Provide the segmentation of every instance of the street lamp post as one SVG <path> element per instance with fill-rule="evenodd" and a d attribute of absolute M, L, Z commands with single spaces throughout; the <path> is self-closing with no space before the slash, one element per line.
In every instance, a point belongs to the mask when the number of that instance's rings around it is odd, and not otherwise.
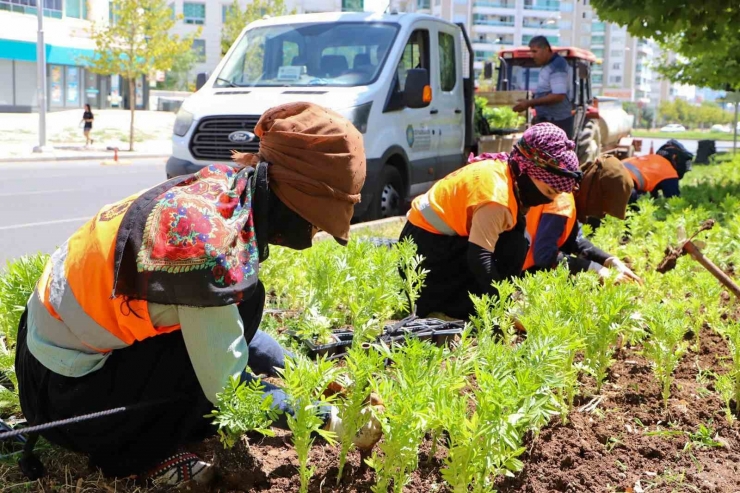
<path fill-rule="evenodd" d="M 39 108 L 39 145 L 34 148 L 34 152 L 43 152 L 46 145 L 46 112 L 47 108 L 46 97 L 46 65 L 43 20 L 43 4 L 44 0 L 36 0 L 37 8 L 38 27 L 37 40 L 37 100 Z"/>

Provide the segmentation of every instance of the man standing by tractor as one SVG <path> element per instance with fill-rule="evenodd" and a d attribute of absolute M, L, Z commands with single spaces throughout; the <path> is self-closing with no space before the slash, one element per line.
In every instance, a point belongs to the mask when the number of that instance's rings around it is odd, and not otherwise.
<path fill-rule="evenodd" d="M 553 51 L 546 37 L 542 36 L 534 36 L 529 43 L 533 59 L 537 66 L 541 67 L 534 99 L 528 100 L 520 100 L 512 109 L 517 112 L 522 112 L 533 106 L 537 114 L 532 123 L 550 122 L 563 130 L 569 139 L 574 139 L 574 119 L 572 113 L 572 105 L 568 97 L 568 65 L 565 59 Z"/>

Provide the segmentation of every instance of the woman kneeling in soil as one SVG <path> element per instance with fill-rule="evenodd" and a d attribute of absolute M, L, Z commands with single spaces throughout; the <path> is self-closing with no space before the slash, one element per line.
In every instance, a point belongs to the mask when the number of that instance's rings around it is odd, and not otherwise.
<path fill-rule="evenodd" d="M 597 272 L 602 279 L 610 276 L 610 267 L 618 272 L 615 282 L 628 281 L 643 282 L 628 267 L 615 256 L 607 253 L 595 246 L 583 236 L 580 223 L 590 219 L 602 219 L 606 214 L 624 220 L 628 203 L 632 192 L 632 178 L 619 160 L 614 157 L 606 157 L 585 164 L 582 169 L 584 176 L 578 190 L 558 195 L 553 202 L 530 208 L 526 216 L 527 230 L 531 239 L 531 245 L 522 270 L 533 272 L 554 267 L 565 261 L 573 274 L 589 270 Z"/>
<path fill-rule="evenodd" d="M 33 425 L 123 406 L 134 406 L 126 412 L 41 432 L 49 441 L 74 451 L 89 454 L 92 463 L 111 476 L 137 475 L 175 484 L 189 478 L 204 483 L 213 476 L 213 468 L 190 453 L 174 454 L 181 445 L 216 433 L 210 419 L 203 417 L 213 411 L 216 395 L 234 375 L 248 381 L 255 378 L 245 371 L 248 362 L 252 372 L 272 375 L 275 367 L 283 367 L 285 352 L 270 336 L 258 330 L 265 300 L 265 290 L 258 278 L 258 265 L 268 257 L 268 242 L 300 250 L 310 247 L 319 227 L 346 245 L 353 210 L 366 176 L 362 136 L 349 121 L 332 112 L 306 102 L 275 107 L 262 116 L 254 132 L 261 138 L 259 156 L 236 154 L 235 160 L 246 166 L 236 170 L 226 165 L 211 165 L 195 174 L 176 178 L 104 208 L 52 255 L 20 321 L 16 361 L 21 407 L 29 423 Z M 265 385 L 282 417 L 275 425 L 286 427 L 285 413 L 289 412 L 282 389 Z M 380 436 L 374 422 L 356 440 L 361 448 L 371 448 Z M 326 410 L 326 427 L 335 431 L 341 424 L 332 410 Z"/>
<path fill-rule="evenodd" d="M 572 191 L 581 179 L 577 156 L 573 151 L 574 144 L 561 129 L 550 123 L 540 123 L 527 130 L 510 155 L 500 154 L 491 158 L 483 157 L 440 180 L 426 193 L 413 201 L 401 238 L 412 238 L 424 260 L 421 266 L 429 271 L 417 303 L 417 314 L 422 317 L 434 312 L 441 312 L 448 316 L 465 319 L 475 312 L 469 293 L 478 295 L 495 292 L 491 282 L 519 275 L 529 247 L 525 226 L 525 208 L 551 202 L 558 194 Z"/>

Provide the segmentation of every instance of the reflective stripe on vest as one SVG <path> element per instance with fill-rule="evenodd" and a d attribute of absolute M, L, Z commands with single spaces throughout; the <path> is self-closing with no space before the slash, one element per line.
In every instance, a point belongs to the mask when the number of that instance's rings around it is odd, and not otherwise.
<path fill-rule="evenodd" d="M 407 216 L 410 223 L 433 234 L 454 235 L 468 237 L 474 213 L 481 207 L 493 203 L 507 207 L 513 219 L 517 217 L 518 207 L 513 187 L 514 182 L 507 161 L 489 159 L 466 165 L 436 182 L 427 193 L 414 199 Z"/>
<path fill-rule="evenodd" d="M 632 176 L 636 183 L 639 192 L 646 192 L 646 182 L 645 178 L 640 170 L 630 162 L 623 161 L 623 165 L 625 166 Z"/>
<path fill-rule="evenodd" d="M 64 274 L 65 270 L 65 263 L 68 252 L 68 244 L 66 241 L 51 257 L 51 276 L 48 297 L 48 301 L 63 322 L 80 341 L 84 345 L 98 352 L 104 352 L 125 347 L 128 345 L 93 320 L 78 303 Z"/>
<path fill-rule="evenodd" d="M 526 216 L 526 227 L 531 239 L 530 247 L 525 260 L 522 270 L 526 270 L 535 266 L 534 253 L 538 228 L 543 214 L 549 214 L 562 216 L 566 218 L 566 223 L 563 232 L 557 241 L 557 245 L 558 249 L 563 246 L 572 232 L 576 224 L 576 215 L 575 200 L 573 194 L 569 193 L 565 193 L 557 196 L 557 198 L 551 203 L 530 208 Z"/>
<path fill-rule="evenodd" d="M 416 208 L 428 223 L 436 229 L 440 234 L 452 236 L 456 235 L 456 232 L 445 223 L 442 219 L 433 209 L 430 204 L 428 195 L 424 194 L 417 199 Z"/>

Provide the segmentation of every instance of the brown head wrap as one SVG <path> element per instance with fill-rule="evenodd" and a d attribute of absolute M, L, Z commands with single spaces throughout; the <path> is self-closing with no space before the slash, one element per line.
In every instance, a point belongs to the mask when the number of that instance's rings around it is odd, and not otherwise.
<path fill-rule="evenodd" d="M 255 128 L 255 134 L 261 139 L 258 158 L 269 163 L 268 172 L 271 188 L 283 203 L 310 223 L 340 240 L 348 241 L 350 223 L 354 210 L 354 204 L 360 202 L 360 192 L 366 177 L 366 163 L 362 136 L 350 121 L 332 111 L 308 102 L 297 102 L 274 107 L 263 114 Z M 235 153 L 234 160 L 241 164 L 254 164 L 257 156 Z"/>
<path fill-rule="evenodd" d="M 580 189 L 574 193 L 578 220 L 584 222 L 588 216 L 600 218 L 607 214 L 620 219 L 625 218 L 628 201 L 633 188 L 633 180 L 623 165 L 617 158 L 610 156 L 600 158 L 593 162 L 588 162 L 582 166 L 583 178 L 580 184 Z"/>

